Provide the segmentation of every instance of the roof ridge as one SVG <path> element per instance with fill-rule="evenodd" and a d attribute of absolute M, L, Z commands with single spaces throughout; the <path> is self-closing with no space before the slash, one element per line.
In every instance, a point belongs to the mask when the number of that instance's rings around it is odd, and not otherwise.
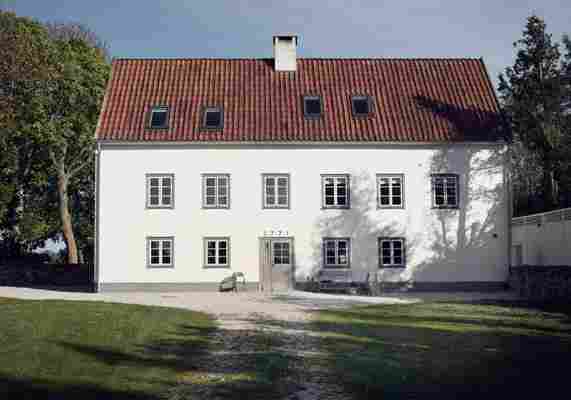
<path fill-rule="evenodd" d="M 365 60 L 382 61 L 388 61 L 392 60 L 399 61 L 428 61 L 432 60 L 445 61 L 461 61 L 465 60 L 476 61 L 482 60 L 482 57 L 298 57 L 297 60 L 317 61 L 321 60 L 328 61 L 341 61 L 345 60 L 350 61 L 361 61 Z M 273 57 L 230 57 L 226 58 L 220 57 L 114 57 L 112 61 L 184 61 L 188 60 L 213 61 L 262 61 L 273 60 Z"/>

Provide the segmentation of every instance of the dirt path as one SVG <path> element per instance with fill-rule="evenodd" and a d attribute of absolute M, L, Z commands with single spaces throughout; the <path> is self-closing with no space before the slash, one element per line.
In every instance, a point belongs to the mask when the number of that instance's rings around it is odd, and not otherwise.
<path fill-rule="evenodd" d="M 193 375 L 191 379 L 182 383 L 170 393 L 169 399 L 181 399 L 189 397 L 195 399 L 236 399 L 240 398 L 259 399 L 315 400 L 324 398 L 344 400 L 352 398 L 328 369 L 328 354 L 322 351 L 318 334 L 311 328 L 311 313 L 301 310 L 295 313 L 290 312 L 287 320 L 273 318 L 264 313 L 234 314 L 219 314 L 217 320 L 220 327 L 212 335 L 212 348 L 199 362 L 204 372 Z"/>

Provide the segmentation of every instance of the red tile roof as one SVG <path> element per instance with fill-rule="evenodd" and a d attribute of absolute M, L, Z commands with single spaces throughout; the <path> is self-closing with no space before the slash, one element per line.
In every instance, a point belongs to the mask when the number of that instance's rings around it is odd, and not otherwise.
<path fill-rule="evenodd" d="M 113 61 L 112 72 L 96 134 L 98 140 L 121 141 L 155 141 L 306 142 L 375 142 L 379 141 L 406 142 L 482 141 L 495 140 L 502 125 L 497 100 L 483 62 L 479 59 L 298 59 L 296 72 L 274 72 L 273 59 L 118 59 Z M 206 106 L 223 106 L 224 127 L 219 131 L 201 131 L 201 109 Z M 153 130 L 148 128 L 148 112 L 153 105 L 169 105 L 169 129 Z M 302 99 L 308 93 L 322 96 L 324 113 L 320 120 L 304 119 Z M 354 118 L 351 109 L 351 95 L 372 95 L 374 112 L 367 118 Z"/>

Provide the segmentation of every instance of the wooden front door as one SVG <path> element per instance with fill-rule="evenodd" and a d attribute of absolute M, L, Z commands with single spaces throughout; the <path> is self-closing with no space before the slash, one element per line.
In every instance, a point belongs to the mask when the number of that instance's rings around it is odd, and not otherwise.
<path fill-rule="evenodd" d="M 286 291 L 292 288 L 293 284 L 293 268 L 294 264 L 293 255 L 293 238 L 260 238 L 260 289 L 267 292 L 278 291 Z"/>

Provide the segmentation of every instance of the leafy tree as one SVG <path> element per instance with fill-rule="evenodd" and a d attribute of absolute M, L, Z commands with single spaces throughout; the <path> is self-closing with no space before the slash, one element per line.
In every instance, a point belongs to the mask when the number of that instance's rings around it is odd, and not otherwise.
<path fill-rule="evenodd" d="M 23 121 L 35 121 L 42 113 L 42 104 L 37 99 L 40 83 L 49 80 L 55 70 L 55 50 L 45 30 L 39 23 L 27 18 L 20 18 L 12 13 L 0 11 L 0 154 L 0 237 L 2 241 L 2 253 L 6 255 L 19 256 L 50 234 L 53 214 L 45 200 L 49 198 L 44 195 L 48 190 L 47 159 L 44 152 L 35 144 L 30 133 L 31 124 Z"/>
<path fill-rule="evenodd" d="M 81 222 L 80 236 L 89 241 L 85 225 L 92 227 L 93 204 L 88 199 L 92 199 L 92 186 L 94 133 L 109 71 L 106 49 L 96 42 L 96 35 L 79 25 L 52 24 L 47 28 L 31 20 L 0 11 L 0 82 L 4 83 L 1 94 L 0 128 L 7 139 L 0 142 L 9 155 L 0 162 L 0 178 L 8 183 L 0 193 L 1 220 L 14 227 L 13 231 L 44 238 L 57 236 L 57 232 L 61 232 L 66 243 L 69 263 L 77 263 L 79 258 L 76 234 L 78 224 L 73 221 Z M 30 205 L 38 204 L 26 219 L 20 211 Z M 57 210 L 59 224 L 54 221 L 54 210 Z M 21 164 L 28 159 L 34 168 Z M 40 224 L 43 209 L 46 219 Z M 15 222 L 8 218 L 16 213 Z M 8 230 L 3 229 L 1 240 Z M 26 172 L 20 177 L 19 170 Z"/>
<path fill-rule="evenodd" d="M 512 149 L 512 158 L 514 164 L 516 191 L 526 186 L 529 194 L 535 191 L 535 182 L 524 183 L 527 174 L 533 175 L 534 170 L 539 172 L 541 179 L 540 189 L 545 209 L 552 209 L 557 205 L 556 182 L 560 180 L 561 163 L 563 159 L 562 148 L 565 138 L 565 131 L 563 114 L 564 86 L 562 79 L 559 45 L 552 42 L 551 35 L 546 32 L 546 25 L 540 17 L 532 15 L 528 19 L 521 39 L 514 43 L 514 47 L 518 50 L 514 66 L 506 68 L 505 75 L 500 75 L 499 90 L 504 109 L 511 122 L 515 144 Z"/>

